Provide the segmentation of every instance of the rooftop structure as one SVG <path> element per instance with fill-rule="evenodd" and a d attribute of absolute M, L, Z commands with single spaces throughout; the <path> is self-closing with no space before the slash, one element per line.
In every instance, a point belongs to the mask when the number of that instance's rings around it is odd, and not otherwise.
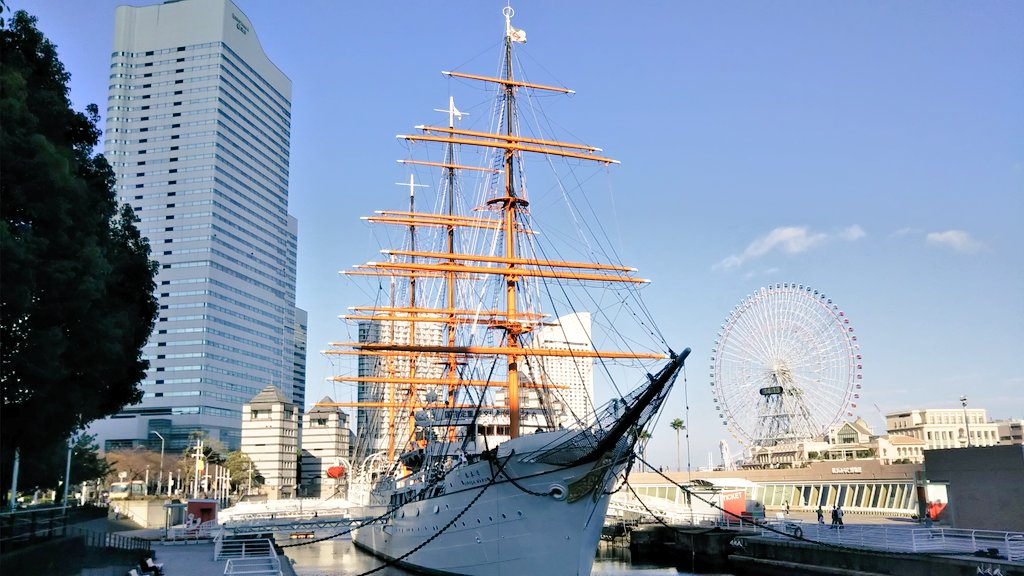
<path fill-rule="evenodd" d="M 297 484 L 298 412 L 295 405 L 287 400 L 283 393 L 273 385 L 268 385 L 243 406 L 241 448 L 249 457 L 264 479 L 264 488 L 271 499 L 295 497 Z"/>

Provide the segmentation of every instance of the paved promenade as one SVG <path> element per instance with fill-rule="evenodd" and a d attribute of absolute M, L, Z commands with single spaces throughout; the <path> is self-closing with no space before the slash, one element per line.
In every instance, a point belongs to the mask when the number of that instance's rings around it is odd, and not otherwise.
<path fill-rule="evenodd" d="M 76 525 L 90 531 L 116 533 L 123 536 L 141 538 L 151 541 L 156 563 L 163 564 L 163 573 L 167 576 L 222 576 L 225 572 L 226 560 L 214 560 L 214 544 L 210 541 L 171 544 L 161 541 L 164 533 L 163 529 L 145 529 L 128 520 L 115 520 L 107 518 L 101 518 Z M 128 568 L 120 567 L 83 570 L 80 576 L 126 576 Z M 280 556 L 283 576 L 294 576 L 295 573 L 286 557 Z"/>

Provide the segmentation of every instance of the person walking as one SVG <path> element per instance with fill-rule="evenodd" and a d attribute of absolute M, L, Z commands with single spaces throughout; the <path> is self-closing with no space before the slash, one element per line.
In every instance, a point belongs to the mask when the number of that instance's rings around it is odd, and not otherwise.
<path fill-rule="evenodd" d="M 824 516 L 822 507 L 819 505 L 816 511 L 817 519 L 817 521 L 819 525 L 823 525 L 824 523 Z"/>
<path fill-rule="evenodd" d="M 838 526 L 841 530 L 844 526 L 843 519 L 843 512 L 840 504 L 836 509 L 837 518 L 838 522 Z"/>
<path fill-rule="evenodd" d="M 113 512 L 114 512 L 114 518 L 115 520 L 119 520 L 121 515 L 121 513 L 119 505 L 115 505 Z"/>
<path fill-rule="evenodd" d="M 836 529 L 839 524 L 839 519 L 837 507 L 833 506 L 831 513 L 831 524 L 830 529 Z"/>
<path fill-rule="evenodd" d="M 787 499 L 787 501 L 784 501 L 783 506 L 784 512 L 788 517 L 790 510 L 790 506 Z"/>

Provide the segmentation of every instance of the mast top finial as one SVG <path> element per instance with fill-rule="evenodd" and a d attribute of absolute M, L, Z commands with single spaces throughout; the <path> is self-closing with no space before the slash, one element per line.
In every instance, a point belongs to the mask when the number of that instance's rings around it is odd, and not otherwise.
<path fill-rule="evenodd" d="M 514 28 L 511 24 L 511 19 L 515 12 L 513 8 L 509 5 L 508 5 L 502 9 L 502 13 L 505 17 L 506 25 L 506 37 L 513 42 L 522 43 L 526 43 L 526 34 L 524 30 Z"/>
<path fill-rule="evenodd" d="M 502 14 L 504 15 L 506 23 L 506 31 L 505 29 L 506 36 L 511 36 L 513 29 L 511 25 L 511 19 L 515 12 L 513 8 L 509 5 L 508 5 L 502 9 Z"/>

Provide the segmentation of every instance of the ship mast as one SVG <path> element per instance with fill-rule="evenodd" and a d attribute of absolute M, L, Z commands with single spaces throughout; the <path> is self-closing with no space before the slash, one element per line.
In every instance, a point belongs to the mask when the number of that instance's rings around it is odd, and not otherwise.
<path fill-rule="evenodd" d="M 455 156 L 455 143 L 448 142 L 444 167 L 447 183 L 447 215 L 450 220 L 445 230 L 446 246 L 447 254 L 450 262 L 455 262 L 455 196 L 456 170 L 458 166 Z M 456 296 L 455 271 L 446 271 L 445 276 L 445 283 L 446 301 L 448 313 L 447 324 L 447 343 L 450 348 L 454 349 L 456 341 L 457 323 L 457 316 L 455 312 Z M 448 383 L 447 390 L 447 406 L 455 406 L 457 395 L 458 363 L 457 358 L 454 352 L 449 352 L 446 359 L 445 366 Z M 456 118 L 461 120 L 463 113 L 456 108 L 454 102 L 454 97 L 450 96 L 447 110 L 434 109 L 435 111 L 448 113 L 449 129 L 454 131 Z M 454 434 L 454 430 L 449 430 L 449 434 Z"/>
<path fill-rule="evenodd" d="M 578 282 L 641 284 L 648 281 L 634 276 L 636 269 L 618 265 L 541 259 L 529 253 L 519 254 L 519 235 L 536 233 L 528 228 L 524 215 L 529 204 L 521 181 L 517 190 L 514 174 L 517 159 L 523 152 L 617 165 L 618 161 L 598 154 L 603 150 L 592 146 L 519 135 L 515 95 L 518 88 L 573 94 L 573 90 L 515 80 L 513 72 L 512 43 L 525 42 L 525 33 L 511 26 L 512 7 L 504 7 L 505 37 L 502 71 L 498 78 L 445 70 L 444 75 L 496 84 L 500 88 L 500 111 L 505 117 L 496 133 L 457 129 L 455 120 L 463 115 L 449 98 L 447 126 L 416 126 L 420 134 L 400 134 L 396 137 L 411 142 L 446 144 L 444 161 L 399 160 L 403 163 L 443 168 L 448 197 L 436 213 L 417 212 L 411 203 L 408 212 L 382 211 L 363 219 L 372 223 L 407 227 L 413 235 L 418 227 L 441 229 L 444 241 L 437 251 L 419 251 L 413 239 L 409 250 L 384 250 L 390 259 L 356 266 L 343 274 L 411 279 L 408 306 L 374 306 L 353 308 L 355 314 L 343 316 L 347 320 L 398 321 L 409 324 L 409 341 L 373 342 L 333 342 L 324 354 L 387 358 L 389 363 L 400 358 L 411 363 L 407 378 L 388 370 L 384 382 L 407 385 L 411 395 L 406 401 L 394 396 L 380 403 L 355 403 L 366 408 L 422 407 L 415 393 L 417 386 L 446 386 L 448 408 L 482 407 L 483 403 L 464 405 L 457 403 L 459 391 L 464 387 L 506 388 L 511 438 L 521 433 L 520 388 L 563 388 L 549 383 L 521 382 L 520 363 L 526 357 L 617 359 L 663 359 L 664 354 L 593 350 L 524 348 L 521 336 L 544 322 L 544 314 L 519 310 L 520 282 L 527 279 L 543 282 L 557 279 Z M 456 214 L 456 170 L 473 170 L 505 174 L 486 203 L 493 216 L 465 216 Z M 498 303 L 503 282 L 505 305 L 498 304 L 492 308 L 458 306 L 457 280 L 480 280 L 486 277 L 496 278 Z M 460 366 L 471 359 L 481 360 L 489 356 L 505 359 L 507 381 L 460 379 Z M 496 255 L 460 251 L 456 245 L 457 229 L 489 230 L 500 234 Z M 500 161 L 485 168 L 458 165 L 456 144 L 500 150 Z M 443 281 L 446 307 L 427 307 L 417 301 L 415 278 Z M 484 326 L 503 331 L 493 346 L 459 342 L 456 335 L 461 326 Z M 425 322 L 444 323 L 448 337 L 436 344 L 416 342 L 415 325 Z M 415 374 L 419 360 L 443 366 L 446 372 L 435 376 Z M 381 376 L 335 377 L 330 380 L 353 382 L 380 382 Z M 354 404 L 332 403 L 321 405 L 350 407 Z M 410 433 L 415 424 L 410 413 Z"/>
<path fill-rule="evenodd" d="M 520 348 L 520 335 L 522 331 L 522 324 L 515 321 L 516 307 L 516 284 L 519 278 L 514 273 L 516 266 L 513 260 L 516 256 L 516 213 L 520 206 L 526 207 L 526 201 L 517 197 L 514 185 L 514 165 L 515 151 L 507 148 L 504 153 L 505 196 L 490 201 L 500 206 L 503 212 L 505 243 L 505 257 L 509 259 L 508 268 L 510 272 L 505 276 L 506 288 L 506 310 L 509 320 L 505 328 L 507 333 L 507 347 L 514 350 Z M 515 86 L 510 82 L 514 81 L 512 69 L 512 31 L 511 20 L 514 10 L 507 5 L 503 10 L 506 23 L 505 46 L 505 79 L 509 83 L 503 84 L 506 116 L 505 135 L 513 137 Z M 508 402 L 510 417 L 510 435 L 512 439 L 519 436 L 520 428 L 519 393 L 519 376 L 518 363 L 521 356 L 517 354 L 509 354 L 507 358 Z"/>
<path fill-rule="evenodd" d="M 410 383 L 406 391 L 408 403 L 405 408 L 407 412 L 405 438 L 410 440 L 414 439 L 415 431 L 414 413 L 419 403 L 418 387 L 415 383 L 419 355 L 412 355 L 408 361 L 408 376 Z M 409 213 L 415 213 L 415 188 L 420 187 L 426 188 L 428 185 L 416 184 L 414 175 L 410 174 L 408 183 L 396 183 L 397 185 L 409 187 Z M 408 284 L 409 290 L 408 305 L 411 310 L 415 310 L 417 306 L 416 298 L 417 294 L 416 276 L 411 274 Z M 416 260 L 416 229 L 415 222 L 409 224 L 409 235 L 410 249 L 413 254 L 409 258 L 413 264 Z M 407 323 L 409 334 L 409 345 L 416 345 L 416 322 L 411 321 Z M 389 439 L 389 458 L 393 458 L 394 438 L 395 434 L 391 433 Z M 395 335 L 393 330 L 391 338 L 395 339 Z"/>

